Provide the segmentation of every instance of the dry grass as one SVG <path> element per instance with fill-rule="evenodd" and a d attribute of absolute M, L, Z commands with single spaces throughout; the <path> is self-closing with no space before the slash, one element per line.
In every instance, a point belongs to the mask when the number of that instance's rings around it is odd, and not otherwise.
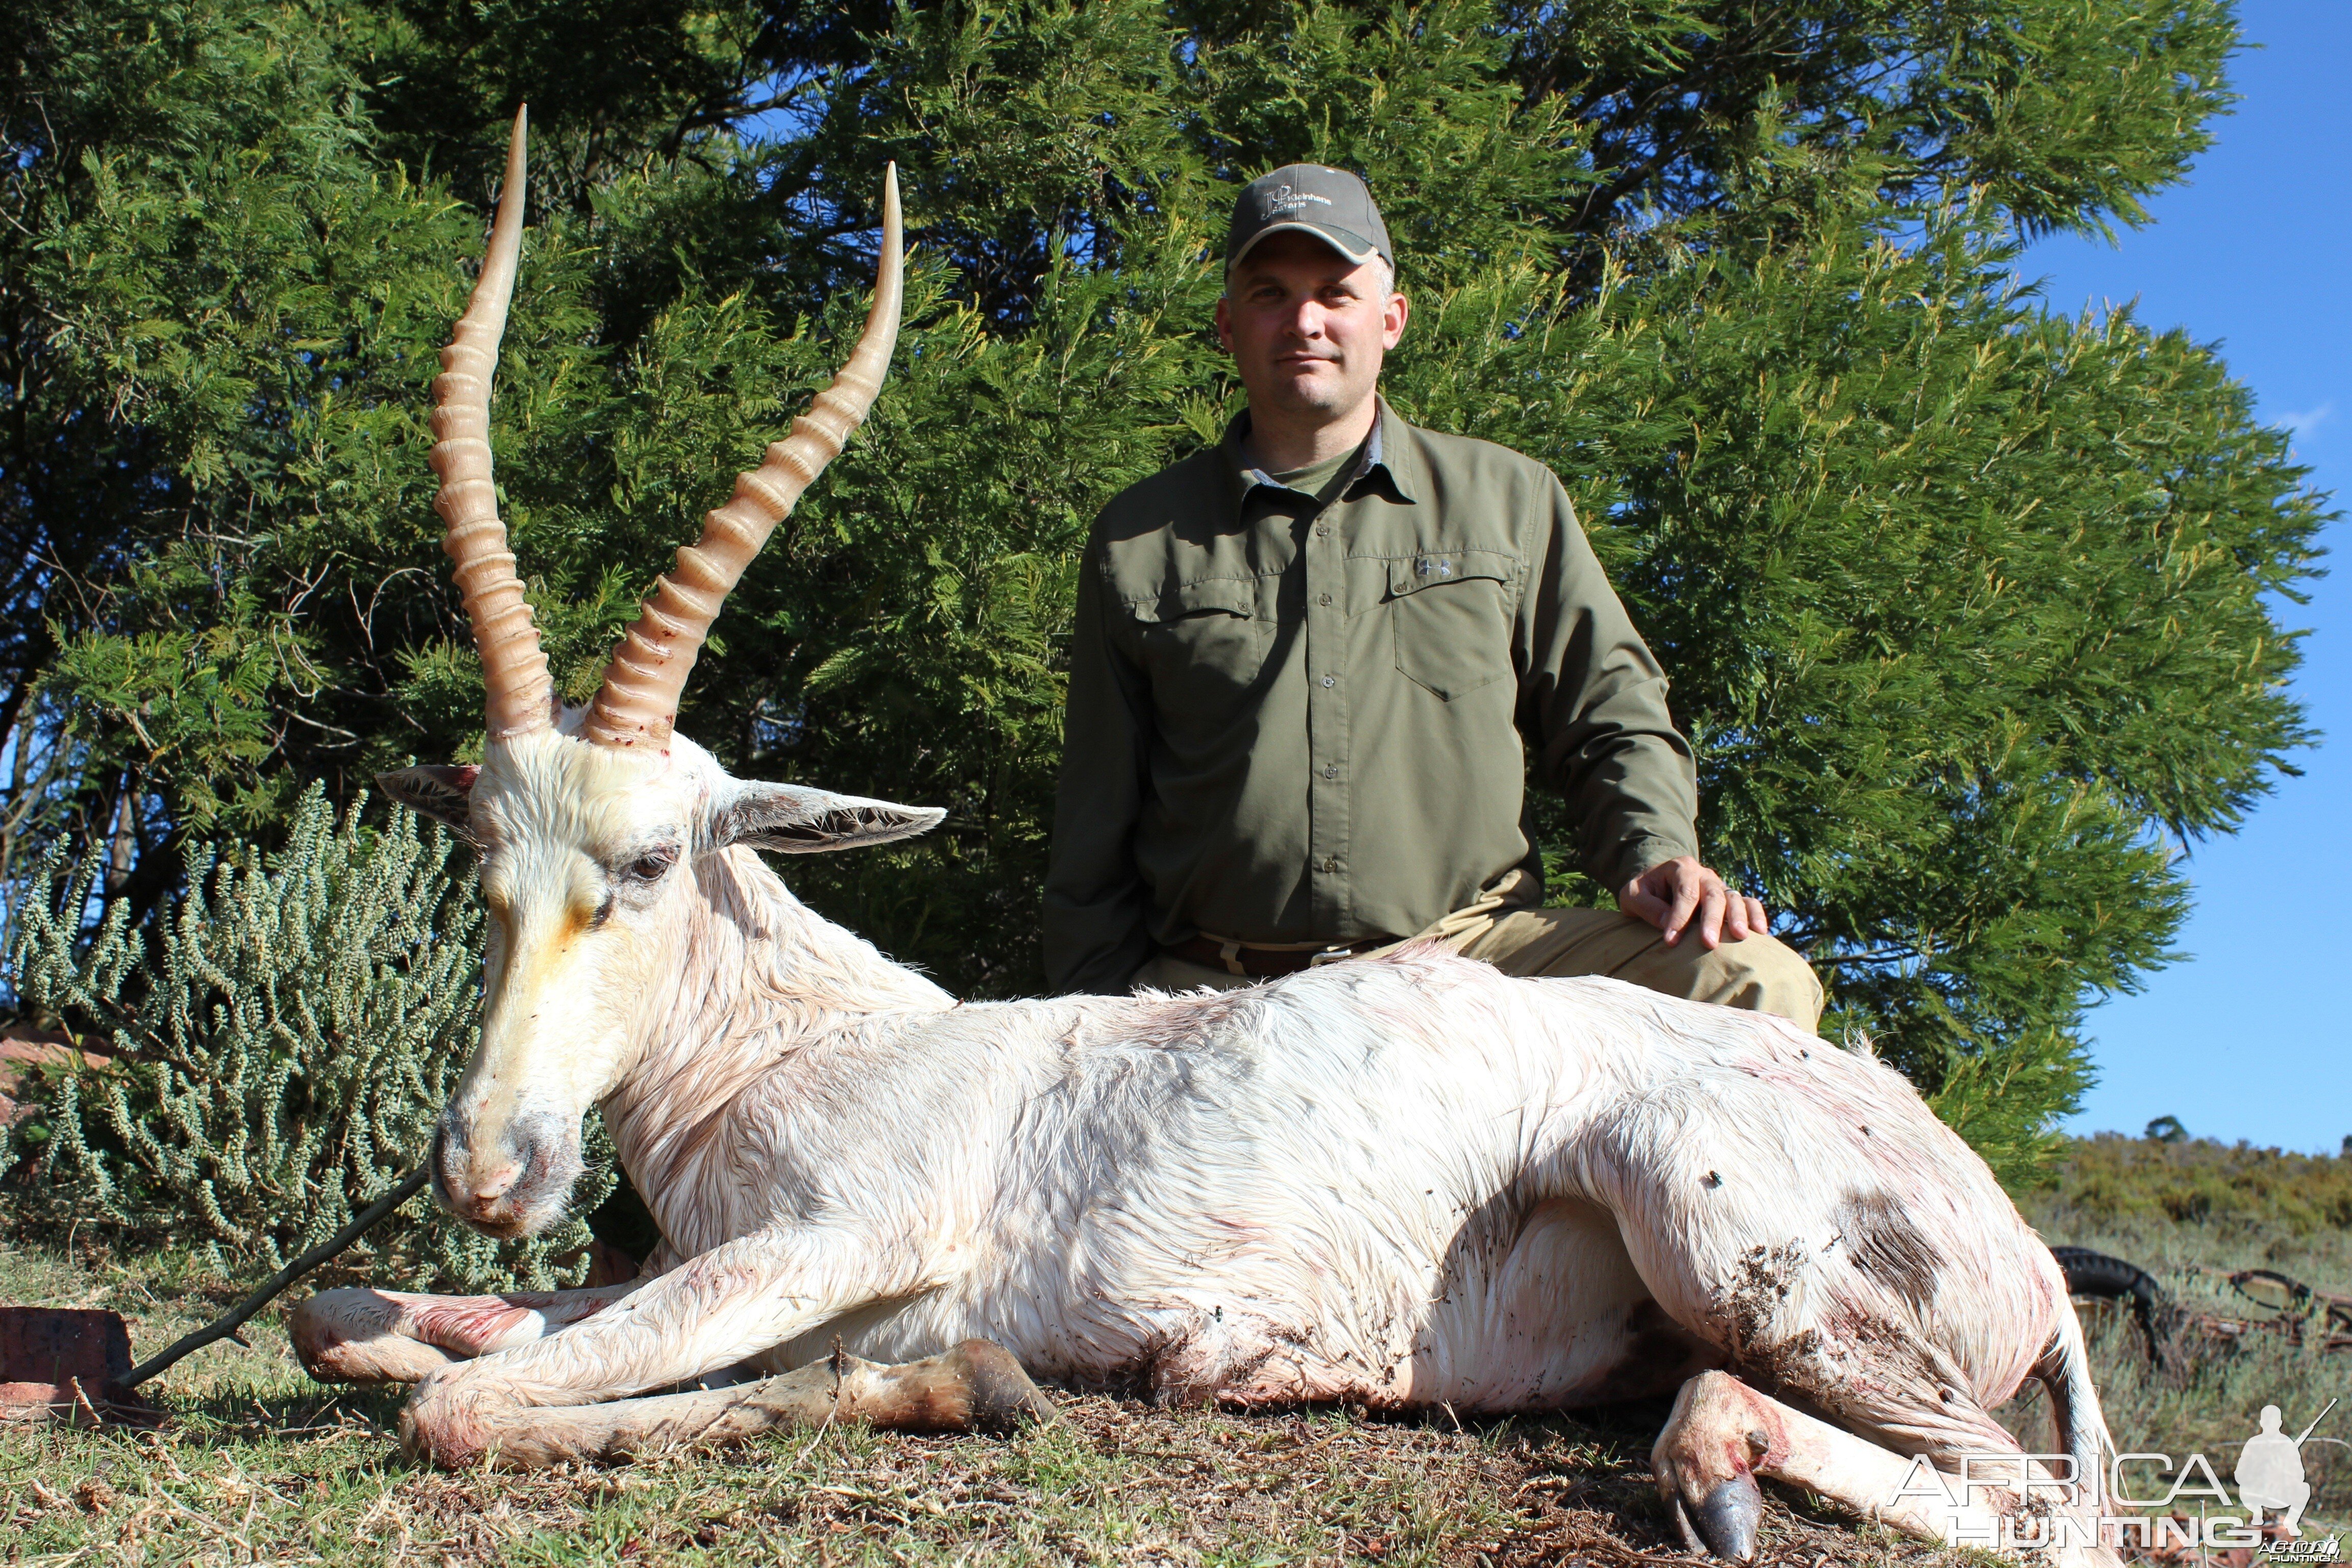
<path fill-rule="evenodd" d="M 2152 1364 L 2140 1331 L 2125 1311 L 2089 1308 L 2083 1312 L 2104 1413 L 2121 1448 L 2180 1456 L 2203 1452 L 2226 1482 L 2264 1404 L 2279 1405 L 2290 1434 L 2319 1415 L 2330 1398 L 2341 1401 L 2301 1452 L 2313 1493 L 2305 1530 L 2325 1521 L 2345 1534 L 2352 1515 L 2352 1352 L 2290 1346 L 2284 1335 L 2250 1333 L 2234 1345 L 2208 1340 L 2175 1321 L 2162 1335 L 2163 1366 Z M 2352 1294 L 2352 1232 L 2324 1224 L 2302 1227 L 2266 1225 L 2241 1208 L 2179 1221 L 2139 1203 L 2109 1206 L 2095 1184 L 2086 1191 L 2070 1184 L 2024 1199 L 2024 1214 L 2052 1244 L 2084 1246 L 2135 1262 L 2156 1277 L 2178 1309 L 2236 1319 L 2261 1316 L 2262 1309 L 2231 1289 L 2228 1274 L 2247 1268 L 2274 1268 L 2320 1290 Z M 2012 1405 L 2011 1428 L 2029 1438 L 2048 1427 L 2038 1396 Z M 2239 1165 L 2260 1169 L 2262 1152 L 2239 1152 Z M 2301 1160 L 2305 1168 L 2352 1163 Z M 2103 1177 L 2116 1162 L 2102 1157 L 2095 1167 Z"/>
<path fill-rule="evenodd" d="M 159 1434 L 0 1427 L 0 1560 L 11 1563 L 457 1564 L 1111 1563 L 1263 1568 L 1313 1561 L 1458 1566 L 1687 1562 L 1650 1483 L 1645 1455 L 1665 1407 L 1632 1405 L 1579 1421 L 1391 1422 L 1328 1410 L 1253 1416 L 1158 1409 L 1101 1397 L 1064 1398 L 1062 1424 L 1004 1440 L 913 1436 L 846 1428 L 772 1439 L 730 1453 L 530 1475 L 436 1474 L 404 1463 L 392 1433 L 398 1396 L 329 1392 L 303 1379 L 277 1325 L 255 1324 L 250 1349 L 216 1345 L 173 1370 L 162 1394 L 175 1418 Z M 20 1249 L 0 1254 L 0 1300 L 112 1307 L 131 1317 L 135 1349 L 145 1352 L 217 1311 L 232 1292 L 170 1258 L 136 1262 Z M 1948 1568 L 1974 1560 L 1857 1528 L 1804 1498 L 1776 1495 L 1763 1534 L 1763 1562 L 1787 1568 L 1879 1564 Z"/>

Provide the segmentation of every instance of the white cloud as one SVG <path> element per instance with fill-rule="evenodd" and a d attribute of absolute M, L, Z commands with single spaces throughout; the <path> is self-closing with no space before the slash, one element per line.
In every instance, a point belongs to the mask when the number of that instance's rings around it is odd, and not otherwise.
<path fill-rule="evenodd" d="M 2286 427 L 2296 437 L 2308 437 L 2316 427 L 2333 416 L 2334 405 L 2332 399 L 2306 411 L 2290 411 L 2281 414 L 2273 423 Z"/>

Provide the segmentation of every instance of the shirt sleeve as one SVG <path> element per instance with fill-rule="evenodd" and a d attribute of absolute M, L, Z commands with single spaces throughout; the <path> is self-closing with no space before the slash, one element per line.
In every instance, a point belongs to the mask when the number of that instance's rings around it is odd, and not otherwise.
<path fill-rule="evenodd" d="M 1552 478 L 1549 515 L 1529 519 L 1528 577 L 1522 591 L 1517 633 L 1523 658 L 1518 723 L 1536 756 L 1538 778 L 1564 797 L 1579 827 L 1579 849 L 1585 872 L 1612 891 L 1648 868 L 1677 856 L 1696 854 L 1695 762 L 1688 742 L 1675 727 L 1667 704 L 1667 679 L 1611 587 L 1564 490 Z"/>
<path fill-rule="evenodd" d="M 1137 870 L 1132 845 L 1143 798 L 1149 735 L 1149 697 L 1139 671 L 1111 645 L 1096 551 L 1089 548 L 1082 561 L 1075 616 L 1064 736 L 1043 913 L 1045 976 L 1052 993 L 1123 994 L 1150 955 L 1148 892 Z"/>

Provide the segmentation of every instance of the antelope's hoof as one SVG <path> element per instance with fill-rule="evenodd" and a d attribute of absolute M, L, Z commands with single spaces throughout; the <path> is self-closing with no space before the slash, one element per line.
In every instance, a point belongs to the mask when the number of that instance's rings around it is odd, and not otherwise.
<path fill-rule="evenodd" d="M 424 1381 L 411 1396 L 398 1418 L 403 1454 L 411 1462 L 447 1470 L 466 1469 L 480 1462 L 490 1445 L 490 1432 L 476 1400 L 456 1390 L 446 1378 L 431 1377 Z"/>
<path fill-rule="evenodd" d="M 1672 1415 L 1652 1450 L 1652 1466 L 1660 1492 L 1671 1508 L 1685 1545 L 1694 1552 L 1743 1563 L 1754 1558 L 1764 1505 L 1753 1469 L 1773 1448 L 1771 1415 L 1759 1396 L 1729 1373 L 1712 1370 L 1688 1380 L 1679 1392 Z"/>
<path fill-rule="evenodd" d="M 303 1301 L 292 1313 L 289 1326 L 292 1346 L 309 1375 L 320 1381 L 361 1384 L 413 1384 L 454 1363 L 450 1353 L 400 1332 L 400 1305 L 368 1289 L 344 1289 L 321 1292 Z"/>
<path fill-rule="evenodd" d="M 1033 1382 L 1016 1358 L 992 1340 L 969 1339 L 953 1347 L 940 1358 L 943 1365 L 961 1380 L 970 1398 L 968 1423 L 976 1429 L 992 1432 L 1008 1432 L 1029 1421 L 1048 1425 L 1059 1419 L 1050 1398 Z"/>
<path fill-rule="evenodd" d="M 1695 1509 L 1685 1512 L 1679 1499 L 1675 1500 L 1678 1516 L 1682 1520 L 1687 1545 L 1717 1558 L 1744 1563 L 1754 1559 L 1763 1509 L 1760 1490 L 1751 1474 L 1741 1474 L 1718 1483 Z"/>

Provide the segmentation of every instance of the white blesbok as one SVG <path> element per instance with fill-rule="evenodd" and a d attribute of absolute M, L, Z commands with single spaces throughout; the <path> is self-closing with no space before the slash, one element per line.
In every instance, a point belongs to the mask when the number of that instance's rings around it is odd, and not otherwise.
<path fill-rule="evenodd" d="M 828 850 L 922 832 L 940 812 L 734 778 L 670 727 L 679 692 L 720 601 L 769 532 L 872 405 L 897 331 L 900 226 L 895 182 L 887 186 L 880 281 L 866 330 L 845 368 L 657 586 L 586 711 L 560 713 L 493 504 L 486 400 L 519 247 L 523 184 L 520 116 L 488 258 L 436 387 L 439 506 L 486 670 L 488 745 L 479 768 L 409 770 L 386 785 L 477 844 L 490 924 L 480 1046 L 442 1121 L 433 1155 L 439 1201 L 488 1235 L 532 1234 L 561 1215 L 580 1166 L 581 1118 L 595 1103 L 665 1241 L 639 1280 L 596 1289 L 473 1299 L 331 1290 L 297 1313 L 297 1346 L 319 1376 L 416 1382 L 403 1424 L 411 1450 L 442 1465 L 630 1454 L 828 1417 L 961 1427 L 1051 1413 L 1025 1373 L 1243 1405 L 1312 1401 L 1525 1412 L 1680 1392 L 1654 1456 L 1657 1479 L 1692 1544 L 1748 1555 L 1760 1512 L 1756 1476 L 1779 1477 L 1918 1533 L 2092 1513 L 2105 1433 L 2060 1271 L 1980 1162 L 1890 1068 L 1768 1016 L 1672 1000 L 1608 980 L 1518 980 L 1429 944 L 1231 993 L 964 1004 L 799 904 L 757 852 Z M 1989 1412 L 2032 1375 L 2049 1387 L 2079 1487 L 2015 1466 L 2033 1486 L 1943 1498 L 1911 1465 L 2021 1452 Z"/>

